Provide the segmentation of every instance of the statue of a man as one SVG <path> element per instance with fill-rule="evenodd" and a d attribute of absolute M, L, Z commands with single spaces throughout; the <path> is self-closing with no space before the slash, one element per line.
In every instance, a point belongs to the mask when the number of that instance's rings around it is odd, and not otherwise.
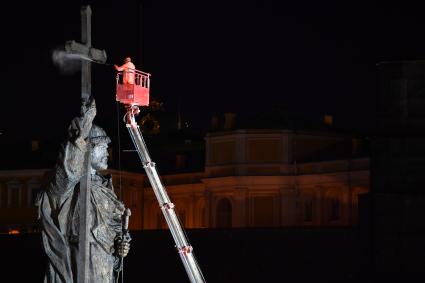
<path fill-rule="evenodd" d="M 101 175 L 98 171 L 107 169 L 108 154 L 107 150 L 110 139 L 102 128 L 91 123 L 96 115 L 96 108 L 94 100 L 87 105 L 83 105 L 81 109 L 81 117 L 74 118 L 69 128 L 69 135 L 67 140 L 62 146 L 57 163 L 45 187 L 38 200 L 39 211 L 44 249 L 48 257 L 48 266 L 45 277 L 45 282 L 62 283 L 77 282 L 78 271 L 81 267 L 79 263 L 79 184 L 81 177 L 85 174 L 83 166 L 87 143 L 91 143 L 91 192 L 89 208 L 89 266 L 90 282 L 114 282 L 115 273 L 119 270 L 120 257 L 125 257 L 129 250 L 129 244 L 122 235 L 122 216 L 125 209 L 123 203 L 118 200 L 113 190 L 111 177 Z"/>

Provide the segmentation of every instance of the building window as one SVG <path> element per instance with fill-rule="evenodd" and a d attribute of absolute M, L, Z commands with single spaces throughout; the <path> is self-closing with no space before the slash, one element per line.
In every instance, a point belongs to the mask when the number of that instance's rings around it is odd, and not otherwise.
<path fill-rule="evenodd" d="M 224 198 L 219 201 L 218 201 L 216 209 L 216 227 L 219 228 L 231 228 L 232 226 L 232 206 L 230 200 L 226 198 Z"/>
<path fill-rule="evenodd" d="M 331 126 L 333 123 L 333 117 L 334 116 L 330 115 L 327 114 L 323 116 L 323 123 L 326 125 Z"/>
<path fill-rule="evenodd" d="M 304 202 L 304 222 L 312 222 L 313 220 L 313 204 L 312 200 L 309 200 Z"/>
<path fill-rule="evenodd" d="M 274 226 L 274 201 L 273 196 L 256 196 L 251 199 L 251 204 L 250 211 L 251 216 L 250 227 L 270 227 Z"/>
<path fill-rule="evenodd" d="M 39 150 L 39 141 L 37 140 L 32 140 L 31 143 L 31 151 L 34 152 Z"/>
<path fill-rule="evenodd" d="M 332 221 L 338 221 L 340 218 L 340 202 L 338 198 L 337 197 L 333 197 L 330 199 L 329 216 L 329 220 Z"/>
<path fill-rule="evenodd" d="M 8 204 L 8 191 L 7 187 L 1 184 L 0 185 L 0 208 L 6 208 Z"/>
<path fill-rule="evenodd" d="M 8 207 L 12 208 L 16 208 L 21 207 L 21 204 L 20 193 L 22 185 L 21 184 L 19 181 L 12 181 L 7 184 L 8 190 Z"/>
<path fill-rule="evenodd" d="M 184 169 L 186 166 L 186 155 L 182 154 L 177 154 L 176 157 L 176 169 Z"/>
<path fill-rule="evenodd" d="M 11 195 L 10 200 L 10 207 L 12 207 L 16 208 L 20 207 L 19 190 L 21 189 L 17 188 L 12 188 L 10 191 Z"/>
<path fill-rule="evenodd" d="M 206 228 L 207 224 L 206 226 L 206 209 L 204 206 L 201 211 L 202 211 L 201 214 L 201 221 L 200 225 L 202 228 Z"/>
<path fill-rule="evenodd" d="M 137 190 L 132 190 L 131 193 L 131 201 L 130 201 L 132 209 L 138 209 L 139 206 L 141 202 L 141 192 Z"/>

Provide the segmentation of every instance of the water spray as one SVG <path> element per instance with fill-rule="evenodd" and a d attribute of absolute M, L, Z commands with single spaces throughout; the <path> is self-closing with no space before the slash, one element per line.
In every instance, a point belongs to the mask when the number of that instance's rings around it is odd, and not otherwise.
<path fill-rule="evenodd" d="M 94 60 L 85 55 L 69 52 L 62 49 L 57 49 L 52 52 L 52 59 L 54 64 L 59 67 L 60 70 L 65 73 L 74 73 L 80 69 L 80 65 L 82 61 L 87 61 L 98 64 L 108 66 L 112 66 L 114 65 L 105 62 Z"/>

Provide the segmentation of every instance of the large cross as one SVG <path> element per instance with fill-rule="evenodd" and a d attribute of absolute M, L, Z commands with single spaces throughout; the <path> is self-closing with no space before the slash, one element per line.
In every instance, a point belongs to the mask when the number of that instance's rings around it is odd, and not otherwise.
<path fill-rule="evenodd" d="M 87 283 L 90 281 L 89 262 L 89 237 L 90 231 L 89 222 L 90 214 L 91 178 L 91 146 L 88 142 L 84 162 L 84 167 L 85 173 L 80 182 L 79 205 L 80 208 L 79 213 L 80 218 L 79 235 L 79 256 L 77 264 L 78 276 L 77 283 Z M 105 63 L 107 58 L 105 50 L 94 49 L 91 45 L 91 16 L 92 12 L 90 6 L 83 6 L 81 9 L 81 43 L 75 42 L 74 40 L 66 42 L 65 49 L 68 53 L 73 54 L 80 55 L 82 59 L 87 59 L 81 61 L 81 95 L 82 103 L 86 103 L 90 100 L 91 94 L 91 61 L 95 61 L 101 63 Z"/>
<path fill-rule="evenodd" d="M 88 60 L 82 60 L 81 88 L 81 92 L 82 100 L 86 101 L 90 98 L 91 94 L 91 65 L 90 61 L 95 61 L 101 63 L 105 63 L 107 59 L 105 50 L 101 50 L 91 47 L 91 16 L 92 12 L 90 6 L 83 6 L 81 9 L 81 44 L 73 40 L 67 41 L 65 45 L 65 49 L 68 53 L 80 55 Z"/>

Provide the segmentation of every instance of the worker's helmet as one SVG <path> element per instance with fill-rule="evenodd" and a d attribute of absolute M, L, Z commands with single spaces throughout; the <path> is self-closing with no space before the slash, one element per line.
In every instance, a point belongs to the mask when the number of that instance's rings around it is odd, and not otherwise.
<path fill-rule="evenodd" d="M 111 141 L 110 139 L 104 130 L 100 127 L 94 124 L 93 124 L 89 134 L 90 143 L 93 144 L 105 143 L 109 144 Z"/>

